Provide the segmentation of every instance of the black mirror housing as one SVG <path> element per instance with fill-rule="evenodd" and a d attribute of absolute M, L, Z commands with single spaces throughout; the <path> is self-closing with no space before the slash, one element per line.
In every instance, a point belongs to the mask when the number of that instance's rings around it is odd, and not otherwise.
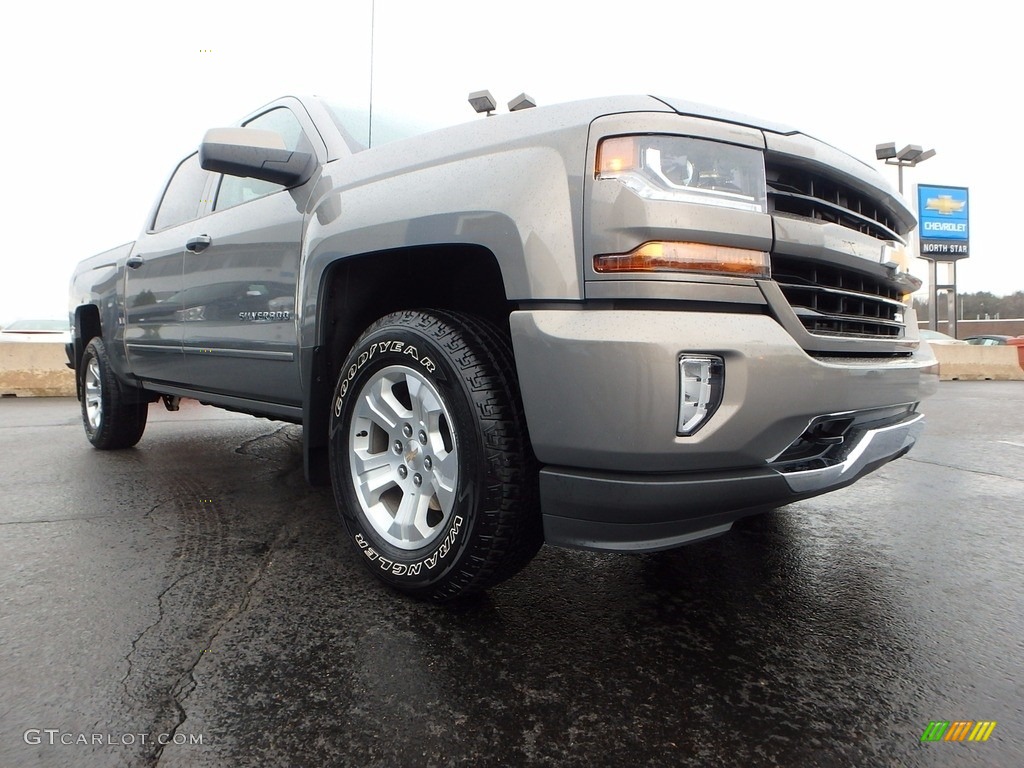
<path fill-rule="evenodd" d="M 286 149 L 283 138 L 275 132 L 250 128 L 217 128 L 208 130 L 199 149 L 200 166 L 204 169 L 234 176 L 254 178 L 290 187 L 302 184 L 311 177 L 316 166 L 316 159 L 313 153 Z"/>

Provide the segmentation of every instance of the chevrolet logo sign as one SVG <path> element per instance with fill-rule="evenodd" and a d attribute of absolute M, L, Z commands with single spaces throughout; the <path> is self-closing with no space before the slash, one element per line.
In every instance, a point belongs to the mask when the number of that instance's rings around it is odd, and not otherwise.
<path fill-rule="evenodd" d="M 951 215 L 955 213 L 961 212 L 966 204 L 966 200 L 955 200 L 949 195 L 940 195 L 935 198 L 928 198 L 926 205 L 926 210 L 935 211 L 942 215 Z"/>

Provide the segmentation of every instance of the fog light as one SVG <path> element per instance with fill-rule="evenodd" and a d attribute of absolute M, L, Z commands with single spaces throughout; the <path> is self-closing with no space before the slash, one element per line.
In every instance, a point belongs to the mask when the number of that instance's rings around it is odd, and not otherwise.
<path fill-rule="evenodd" d="M 724 386 L 724 362 L 721 358 L 713 356 L 701 356 L 681 355 L 679 359 L 680 377 L 680 395 L 677 434 L 687 436 L 694 434 L 710 417 L 717 409 L 721 403 Z"/>

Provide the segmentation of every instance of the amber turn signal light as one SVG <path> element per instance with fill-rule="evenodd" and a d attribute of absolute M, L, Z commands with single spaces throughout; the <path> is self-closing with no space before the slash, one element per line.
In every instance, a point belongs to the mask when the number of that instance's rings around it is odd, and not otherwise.
<path fill-rule="evenodd" d="M 653 241 L 645 243 L 626 253 L 598 255 L 594 257 L 594 270 L 600 273 L 642 272 L 692 272 L 767 279 L 770 275 L 770 261 L 768 252 L 691 242 Z"/>

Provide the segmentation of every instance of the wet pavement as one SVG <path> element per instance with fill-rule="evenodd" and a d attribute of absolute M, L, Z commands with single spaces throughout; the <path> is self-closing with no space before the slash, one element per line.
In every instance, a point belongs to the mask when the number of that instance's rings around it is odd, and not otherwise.
<path fill-rule="evenodd" d="M 600 555 L 547 548 L 519 576 L 470 603 L 440 608 L 401 597 L 374 581 L 338 530 L 329 489 L 311 489 L 302 481 L 299 428 L 189 404 L 173 415 L 154 405 L 146 435 L 134 450 L 105 454 L 87 446 L 74 400 L 1 400 L 0 412 L 0 768 L 36 766 L 1021 766 L 1024 762 L 1024 387 L 1016 382 L 946 382 L 927 404 L 929 427 L 914 453 L 850 488 L 737 524 L 726 537 L 655 556 Z M 927 724 L 936 721 L 997 721 L 987 743 L 920 742 Z"/>

